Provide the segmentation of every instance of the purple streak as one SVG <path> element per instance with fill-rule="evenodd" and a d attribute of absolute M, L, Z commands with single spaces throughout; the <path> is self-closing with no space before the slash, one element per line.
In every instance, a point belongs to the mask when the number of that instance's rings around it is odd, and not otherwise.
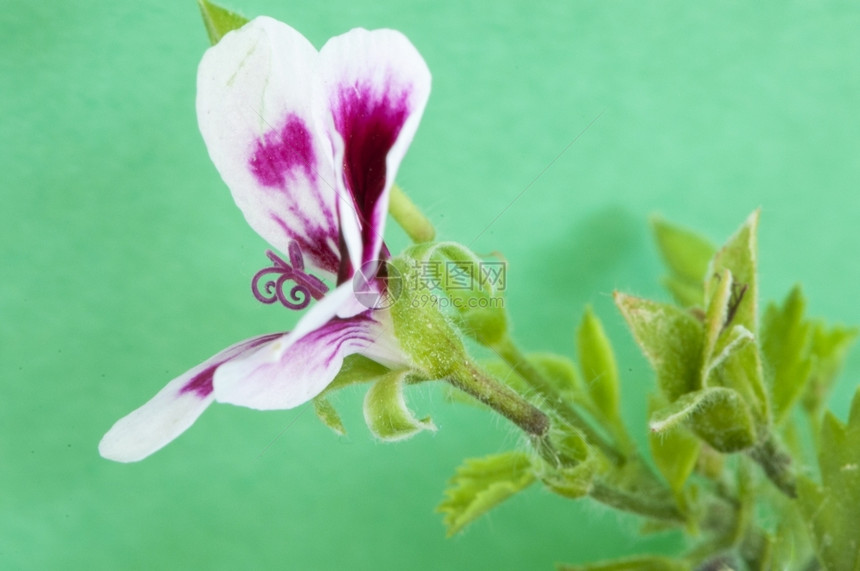
<path fill-rule="evenodd" d="M 191 377 L 188 382 L 181 387 L 178 394 L 192 393 L 200 398 L 205 398 L 212 394 L 213 390 L 213 377 L 216 370 L 224 363 L 244 354 L 249 350 L 260 346 L 284 334 L 282 333 L 274 333 L 248 340 L 248 341 L 233 348 L 224 358 L 206 367 L 202 370 Z"/>
<path fill-rule="evenodd" d="M 250 170 L 262 185 L 273 188 L 283 188 L 288 178 L 294 178 L 296 169 L 300 169 L 311 183 L 316 180 L 316 161 L 310 132 L 303 121 L 296 114 L 289 114 L 282 128 L 268 132 L 256 144 L 249 162 Z"/>
<path fill-rule="evenodd" d="M 376 93 L 370 85 L 343 85 L 338 93 L 333 110 L 335 125 L 342 137 L 345 145 L 343 171 L 344 181 L 354 200 L 362 223 L 362 239 L 365 244 L 374 243 L 373 236 L 380 224 L 378 217 L 386 213 L 376 213 L 376 207 L 385 186 L 387 156 L 394 144 L 409 114 L 408 102 L 409 90 L 401 90 L 393 95 L 390 84 L 382 93 Z M 375 256 L 376 252 L 368 252 L 369 256 Z"/>

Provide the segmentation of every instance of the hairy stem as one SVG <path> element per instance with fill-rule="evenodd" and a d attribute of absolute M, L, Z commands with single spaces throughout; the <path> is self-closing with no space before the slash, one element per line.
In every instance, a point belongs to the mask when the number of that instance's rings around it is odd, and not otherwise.
<path fill-rule="evenodd" d="M 546 434 L 550 426 L 550 420 L 544 413 L 529 403 L 513 390 L 490 377 L 473 363 L 468 362 L 445 380 L 480 401 L 511 421 L 527 433 L 534 436 L 541 437 Z"/>
<path fill-rule="evenodd" d="M 581 414 L 560 398 L 557 392 L 543 376 L 526 358 L 509 338 L 506 338 L 498 344 L 492 347 L 506 363 L 518 373 L 529 385 L 533 389 L 544 398 L 547 406 L 567 423 L 581 432 L 588 442 L 598 447 L 609 460 L 618 465 L 623 464 L 625 459 L 624 455 L 599 433 L 583 418 Z"/>
<path fill-rule="evenodd" d="M 684 517 L 671 501 L 664 501 L 647 494 L 632 494 L 606 484 L 598 480 L 593 485 L 590 494 L 592 498 L 613 508 L 660 520 L 684 523 Z"/>
<path fill-rule="evenodd" d="M 765 474 L 777 488 L 787 496 L 791 498 L 797 498 L 796 478 L 791 467 L 792 459 L 790 455 L 779 447 L 770 435 L 761 443 L 749 450 L 748 455 L 761 466 Z"/>

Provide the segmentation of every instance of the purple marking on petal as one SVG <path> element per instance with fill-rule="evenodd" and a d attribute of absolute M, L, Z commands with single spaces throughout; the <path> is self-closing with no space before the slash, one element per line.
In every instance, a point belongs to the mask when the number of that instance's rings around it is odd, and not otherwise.
<path fill-rule="evenodd" d="M 297 242 L 302 252 L 312 260 L 314 265 L 331 273 L 336 274 L 341 264 L 341 254 L 334 250 L 329 239 L 330 234 L 303 216 L 302 225 L 308 235 L 303 235 L 290 228 L 284 220 L 276 214 L 271 214 L 272 218 L 290 239 Z"/>
<path fill-rule="evenodd" d="M 371 345 L 374 340 L 366 331 L 365 327 L 368 322 L 376 322 L 368 312 L 348 318 L 334 317 L 323 327 L 308 334 L 302 341 L 311 345 L 321 344 L 327 346 L 324 366 L 328 367 L 333 359 L 339 354 L 343 345 L 348 342 L 363 341 Z"/>
<path fill-rule="evenodd" d="M 191 378 L 179 391 L 180 394 L 191 392 L 195 393 L 199 398 L 204 398 L 210 395 L 213 391 L 212 379 L 215 371 L 222 363 L 217 363 L 206 368 L 202 371 Z"/>
<path fill-rule="evenodd" d="M 294 114 L 289 114 L 282 128 L 268 132 L 256 144 L 248 164 L 253 174 L 262 185 L 273 188 L 283 188 L 287 178 L 293 178 L 296 169 L 301 169 L 310 182 L 316 181 L 316 161 L 310 132 L 301 118 Z"/>
<path fill-rule="evenodd" d="M 228 357 L 209 366 L 193 376 L 187 383 L 180 388 L 179 394 L 193 393 L 200 398 L 205 398 L 212 394 L 213 390 L 213 377 L 216 369 L 224 363 L 242 354 L 246 351 L 264 344 L 282 335 L 282 333 L 273 333 L 249 340 L 243 345 L 238 346 L 233 349 Z"/>
<path fill-rule="evenodd" d="M 344 182 L 354 198 L 362 223 L 362 237 L 365 244 L 370 242 L 369 238 L 375 230 L 374 210 L 384 189 L 386 177 L 386 158 L 409 114 L 408 100 L 410 92 L 404 89 L 393 95 L 390 84 L 382 94 L 375 93 L 370 85 L 341 85 L 334 107 L 335 126 L 343 138 L 344 144 L 343 172 Z"/>

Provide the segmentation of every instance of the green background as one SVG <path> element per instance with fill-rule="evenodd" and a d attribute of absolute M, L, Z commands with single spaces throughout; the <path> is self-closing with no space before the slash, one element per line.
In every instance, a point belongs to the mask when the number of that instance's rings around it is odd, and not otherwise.
<path fill-rule="evenodd" d="M 361 390 L 337 398 L 350 434 L 338 439 L 308 409 L 266 413 L 215 405 L 182 438 L 142 463 L 122 466 L 99 458 L 95 445 L 114 421 L 147 400 L 171 378 L 234 341 L 290 326 L 296 315 L 257 303 L 248 292 L 251 275 L 265 264 L 265 243 L 248 228 L 211 164 L 195 125 L 195 67 L 208 42 L 194 1 L 37 2 L 6 0 L 0 10 L 0 146 L 2 277 L 0 284 L 0 566 L 9 569 L 94 568 L 549 569 L 555 561 L 575 562 L 676 546 L 677 536 L 636 539 L 636 523 L 589 502 L 562 500 L 534 486 L 451 540 L 434 508 L 447 478 L 462 458 L 497 452 L 523 444 L 514 428 L 480 410 L 444 403 L 437 388 L 422 388 L 409 395 L 413 410 L 432 415 L 440 431 L 394 445 L 375 443 L 361 421 Z M 441 237 L 462 241 L 480 252 L 501 251 L 510 263 L 507 303 L 523 346 L 569 353 L 574 325 L 586 302 L 605 320 L 622 364 L 625 416 L 636 433 L 644 433 L 644 397 L 653 385 L 652 376 L 610 302 L 613 289 L 665 298 L 656 281 L 662 270 L 648 235 L 647 218 L 655 210 L 721 241 L 757 206 L 763 209 L 760 239 L 762 297 L 782 297 L 796 280 L 804 282 L 812 313 L 837 321 L 860 324 L 858 190 L 860 175 L 860 11 L 854 3 L 726 2 L 711 8 L 687 2 L 381 1 L 271 2 L 230 0 L 245 15 L 269 14 L 295 26 L 316 44 L 356 26 L 400 28 L 417 45 L 433 73 L 433 92 L 421 126 L 398 179 L 436 223 Z M 832 404 L 842 417 L 860 374 L 860 358 L 852 357 Z M 392 222 L 387 235 L 395 252 L 407 242 Z M 551 162 L 593 120 L 593 125 L 548 169 Z"/>

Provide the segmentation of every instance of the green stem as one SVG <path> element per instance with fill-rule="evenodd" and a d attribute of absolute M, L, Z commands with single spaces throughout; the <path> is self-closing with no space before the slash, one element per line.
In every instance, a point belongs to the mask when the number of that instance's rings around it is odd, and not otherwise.
<path fill-rule="evenodd" d="M 584 435 L 587 441 L 601 449 L 605 456 L 617 465 L 624 464 L 625 456 L 620 452 L 585 420 L 582 415 L 562 399 L 554 388 L 520 351 L 509 337 L 505 337 L 502 341 L 492 347 L 506 363 L 514 369 L 529 385 L 533 389 L 545 399 L 546 405 L 565 421 Z"/>
<path fill-rule="evenodd" d="M 404 230 L 413 242 L 419 243 L 432 241 L 435 237 L 435 230 L 432 224 L 423 214 L 398 185 L 393 183 L 390 194 L 389 211 L 395 220 Z"/>
<path fill-rule="evenodd" d="M 660 520 L 684 523 L 684 518 L 675 505 L 669 501 L 660 501 L 647 494 L 632 494 L 598 481 L 593 483 L 590 495 L 595 500 L 617 509 Z"/>
<path fill-rule="evenodd" d="M 796 478 L 791 468 L 792 459 L 790 455 L 780 448 L 770 435 L 761 443 L 748 451 L 749 456 L 761 466 L 766 475 L 777 488 L 787 496 L 791 498 L 797 498 Z"/>
<path fill-rule="evenodd" d="M 485 373 L 472 362 L 467 361 L 452 374 L 446 378 L 449 383 L 480 401 L 511 421 L 527 433 L 534 436 L 542 437 L 549 431 L 550 419 L 541 411 L 526 401 L 510 388 L 496 381 Z"/>

